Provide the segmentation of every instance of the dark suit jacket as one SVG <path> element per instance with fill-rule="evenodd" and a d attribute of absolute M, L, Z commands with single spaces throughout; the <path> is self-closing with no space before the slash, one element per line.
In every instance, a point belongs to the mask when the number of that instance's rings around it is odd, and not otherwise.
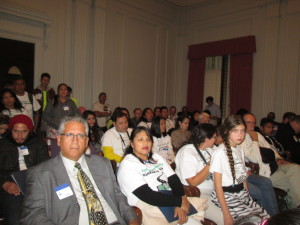
<path fill-rule="evenodd" d="M 60 154 L 53 158 L 29 170 L 27 174 L 27 186 L 22 214 L 21 224 L 37 224 L 48 225 L 52 224 L 65 225 L 69 225 L 78 224 L 80 209 L 76 196 L 71 184 Z M 127 198 L 122 193 L 118 185 L 109 160 L 105 158 L 93 155 L 86 155 L 86 161 L 90 171 L 97 186 L 103 196 L 115 214 L 120 224 L 128 224 L 128 221 L 136 219 L 136 215 L 131 207 L 127 204 Z M 60 201 L 54 189 L 58 186 L 65 184 L 66 183 L 70 184 L 73 192 L 73 195 L 61 200 Z"/>
<path fill-rule="evenodd" d="M 300 142 L 298 138 L 290 124 L 290 123 L 282 125 L 278 129 L 276 137 L 279 142 L 283 145 L 284 149 L 291 152 L 291 160 L 296 163 L 300 164 Z"/>

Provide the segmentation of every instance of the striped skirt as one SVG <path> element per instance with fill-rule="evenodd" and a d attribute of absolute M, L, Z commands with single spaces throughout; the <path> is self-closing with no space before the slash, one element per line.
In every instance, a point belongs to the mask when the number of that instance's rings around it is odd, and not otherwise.
<path fill-rule="evenodd" d="M 244 189 L 238 192 L 224 192 L 225 199 L 230 213 L 234 220 L 251 214 L 256 214 L 260 216 L 260 217 L 264 219 L 269 218 L 269 216 L 265 209 L 264 209 L 257 204 L 250 196 L 248 192 Z M 213 203 L 219 207 L 221 207 L 218 201 L 218 199 L 215 191 L 213 191 L 211 195 L 211 199 Z"/>

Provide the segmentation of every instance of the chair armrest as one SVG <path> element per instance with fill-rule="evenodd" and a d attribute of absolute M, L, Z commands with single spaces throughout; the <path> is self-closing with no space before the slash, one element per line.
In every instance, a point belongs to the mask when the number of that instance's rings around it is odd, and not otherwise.
<path fill-rule="evenodd" d="M 202 224 L 205 225 L 218 225 L 216 223 L 206 218 L 205 218 L 203 222 L 202 220 Z"/>
<path fill-rule="evenodd" d="M 134 210 L 137 216 L 138 222 L 140 225 L 142 224 L 142 214 L 141 210 L 137 207 L 132 207 Z"/>
<path fill-rule="evenodd" d="M 201 192 L 200 191 L 198 187 L 194 186 L 188 186 L 184 185 L 183 188 L 184 188 L 184 192 L 187 197 L 200 197 Z"/>
<path fill-rule="evenodd" d="M 259 164 L 255 163 L 247 162 L 246 161 L 245 166 L 250 168 L 252 173 L 255 174 L 259 174 Z"/>

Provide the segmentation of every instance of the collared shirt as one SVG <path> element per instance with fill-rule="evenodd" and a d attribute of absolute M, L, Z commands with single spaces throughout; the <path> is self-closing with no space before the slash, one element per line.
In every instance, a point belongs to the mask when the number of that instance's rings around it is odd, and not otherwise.
<path fill-rule="evenodd" d="M 79 182 L 77 177 L 78 169 L 74 167 L 76 162 L 75 161 L 68 159 L 62 155 L 61 154 L 64 165 L 65 166 L 70 180 L 76 196 L 80 207 L 79 224 L 80 225 L 86 225 L 88 220 L 88 212 L 86 203 L 83 195 L 81 189 Z M 91 181 L 98 196 L 100 200 L 106 216 L 107 220 L 109 224 L 117 221 L 117 218 L 112 210 L 102 195 L 95 182 L 86 162 L 86 160 L 84 154 L 77 162 L 80 163 L 82 169 L 87 175 Z"/>

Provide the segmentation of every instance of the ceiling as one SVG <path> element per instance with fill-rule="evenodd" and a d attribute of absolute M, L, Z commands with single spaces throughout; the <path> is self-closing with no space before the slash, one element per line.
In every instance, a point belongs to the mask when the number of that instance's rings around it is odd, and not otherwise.
<path fill-rule="evenodd" d="M 210 0 L 165 0 L 176 5 L 181 6 L 190 6 L 201 3 L 209 1 Z"/>

